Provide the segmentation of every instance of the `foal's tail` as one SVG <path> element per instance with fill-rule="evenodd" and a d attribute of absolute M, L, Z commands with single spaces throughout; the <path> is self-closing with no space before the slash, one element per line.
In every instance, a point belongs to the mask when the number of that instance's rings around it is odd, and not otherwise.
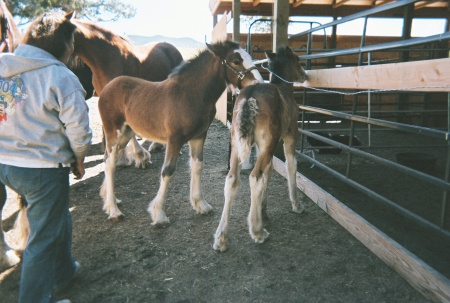
<path fill-rule="evenodd" d="M 237 148 L 239 158 L 241 163 L 245 161 L 249 158 L 254 141 L 255 137 L 255 126 L 256 118 L 259 109 L 256 98 L 251 97 L 243 100 L 238 105 L 237 113 L 235 122 L 237 127 L 236 130 L 235 145 Z"/>

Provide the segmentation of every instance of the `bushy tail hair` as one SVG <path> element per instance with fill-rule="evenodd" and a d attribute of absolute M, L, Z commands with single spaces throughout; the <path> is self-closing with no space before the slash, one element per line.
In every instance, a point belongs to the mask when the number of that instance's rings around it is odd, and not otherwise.
<path fill-rule="evenodd" d="M 241 102 L 240 101 L 238 108 L 236 118 L 237 131 L 235 139 L 235 145 L 237 148 L 238 156 L 241 164 L 242 163 L 249 158 L 254 141 L 255 133 L 255 124 L 256 120 L 255 117 L 257 116 L 259 108 L 256 99 L 252 97 Z"/>

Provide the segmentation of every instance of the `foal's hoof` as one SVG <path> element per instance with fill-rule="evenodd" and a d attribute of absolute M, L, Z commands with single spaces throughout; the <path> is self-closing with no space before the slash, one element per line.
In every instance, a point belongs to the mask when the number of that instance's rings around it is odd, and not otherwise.
<path fill-rule="evenodd" d="M 264 229 L 262 229 L 262 232 L 254 233 L 251 234 L 252 238 L 255 242 L 256 243 L 262 243 L 268 238 L 270 234 Z"/>
<path fill-rule="evenodd" d="M 304 205 L 300 202 L 298 202 L 294 204 L 293 202 L 292 207 L 293 212 L 300 214 L 303 213 L 304 209 Z"/>
<path fill-rule="evenodd" d="M 1 256 L 0 257 L 0 272 L 2 272 L 7 269 L 12 267 L 20 263 L 21 259 L 21 253 L 13 250 L 8 250 Z"/>
<path fill-rule="evenodd" d="M 218 235 L 220 236 L 216 236 L 215 239 L 213 246 L 213 249 L 217 251 L 224 252 L 228 249 L 228 243 L 227 241 L 223 235 Z"/>
<path fill-rule="evenodd" d="M 151 153 L 155 153 L 162 152 L 164 150 L 165 146 L 165 145 L 159 143 L 153 142 L 152 143 L 148 149 L 149 152 Z"/>
<path fill-rule="evenodd" d="M 151 225 L 159 227 L 161 227 L 169 225 L 170 223 L 169 219 L 165 216 L 164 217 L 166 218 L 160 218 L 156 220 L 153 220 L 152 224 L 151 222 Z"/>
<path fill-rule="evenodd" d="M 163 211 L 156 211 L 151 208 L 153 208 L 151 204 L 147 210 L 149 213 L 151 217 L 152 221 L 151 225 L 158 226 L 164 226 L 169 224 L 170 222 L 169 220 Z"/>
<path fill-rule="evenodd" d="M 120 222 L 124 220 L 125 219 L 125 215 L 121 213 L 122 214 L 118 215 L 112 216 L 111 214 L 108 218 L 108 220 L 110 220 L 114 222 Z"/>
<path fill-rule="evenodd" d="M 210 213 L 213 209 L 211 205 L 210 205 L 205 201 L 199 201 L 194 208 L 198 214 L 206 214 Z"/>

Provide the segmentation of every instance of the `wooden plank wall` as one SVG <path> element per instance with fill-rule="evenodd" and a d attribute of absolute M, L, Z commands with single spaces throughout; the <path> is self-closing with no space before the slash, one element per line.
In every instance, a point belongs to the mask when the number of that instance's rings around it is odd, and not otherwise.
<path fill-rule="evenodd" d="M 212 41 L 213 43 L 226 40 L 227 38 L 227 14 L 224 14 L 214 28 L 212 34 Z M 218 100 L 216 104 L 216 118 L 223 123 L 226 124 L 227 118 L 227 91 L 226 89 Z"/>

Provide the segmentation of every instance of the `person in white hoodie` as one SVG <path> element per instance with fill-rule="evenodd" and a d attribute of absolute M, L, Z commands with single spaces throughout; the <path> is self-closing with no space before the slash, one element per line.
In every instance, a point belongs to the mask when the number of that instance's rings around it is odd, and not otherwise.
<path fill-rule="evenodd" d="M 65 66 L 74 49 L 74 34 L 75 27 L 70 21 L 71 13 L 64 15 L 47 13 L 32 22 L 25 34 L 21 43 L 14 52 L 0 54 L 0 182 L 14 190 L 26 200 L 30 232 L 26 247 L 23 254 L 19 294 L 19 303 L 44 303 L 55 302 L 54 291 L 69 285 L 79 267 L 72 254 L 72 221 L 69 209 L 69 175 L 71 168 L 77 179 L 84 177 L 84 159 L 91 142 L 92 134 L 89 124 L 88 108 L 84 100 L 85 92 L 77 77 Z M 68 299 L 59 302 L 70 302 Z"/>

